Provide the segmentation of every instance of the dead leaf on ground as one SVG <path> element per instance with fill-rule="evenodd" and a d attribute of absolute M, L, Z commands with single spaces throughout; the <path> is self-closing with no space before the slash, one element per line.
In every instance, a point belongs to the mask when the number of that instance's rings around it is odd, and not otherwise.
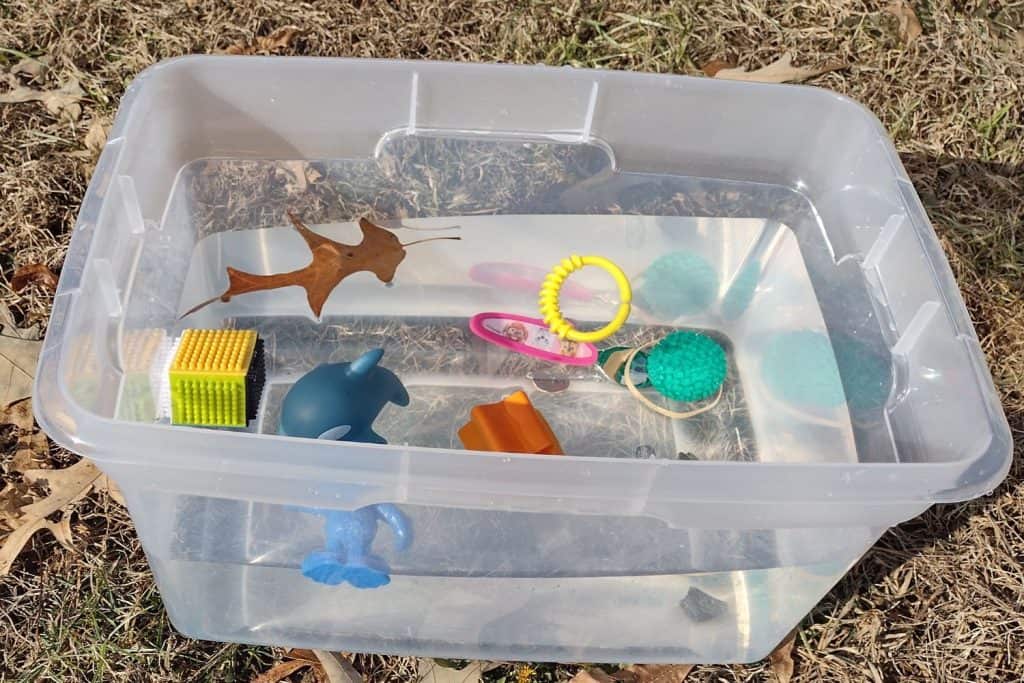
<path fill-rule="evenodd" d="M 97 118 L 92 120 L 84 141 L 87 150 L 98 155 L 102 150 L 106 144 L 107 138 L 107 127 L 102 119 Z"/>
<path fill-rule="evenodd" d="M 634 678 L 627 678 L 623 676 L 618 679 L 625 683 L 682 683 L 693 669 L 695 665 L 683 664 L 676 665 L 632 665 L 615 675 L 632 674 Z"/>
<path fill-rule="evenodd" d="M 617 683 L 613 677 L 600 669 L 583 669 L 578 672 L 568 683 Z"/>
<path fill-rule="evenodd" d="M 30 284 L 37 283 L 55 292 L 57 288 L 58 278 L 49 267 L 41 263 L 35 263 L 22 266 L 16 269 L 10 281 L 11 287 L 14 292 L 18 293 Z"/>
<path fill-rule="evenodd" d="M 128 507 L 122 492 L 116 483 L 106 475 L 100 475 L 93 484 L 93 488 L 97 491 L 106 493 L 112 500 L 123 507 Z"/>
<path fill-rule="evenodd" d="M 0 305 L 0 334 L 4 334 L 26 340 L 38 340 L 42 335 L 38 323 L 25 328 L 18 327 L 13 315 L 6 306 Z"/>
<path fill-rule="evenodd" d="M 8 530 L 12 530 L 20 526 L 18 520 L 22 517 L 21 508 L 32 503 L 35 498 L 27 486 L 22 483 L 10 483 L 0 491 L 0 526 Z"/>
<path fill-rule="evenodd" d="M 714 59 L 704 64 L 701 68 L 703 73 L 709 77 L 714 77 L 723 69 L 728 69 L 735 68 L 737 64 L 733 61 L 730 61 L 718 59 Z"/>
<path fill-rule="evenodd" d="M 85 93 L 76 78 L 71 78 L 59 88 L 54 90 L 40 90 L 11 82 L 12 89 L 5 93 L 0 93 L 0 104 L 21 103 L 35 101 L 43 103 L 47 110 L 55 116 L 63 114 L 76 121 L 81 115 L 81 107 L 79 103 Z"/>
<path fill-rule="evenodd" d="M 480 661 L 472 661 L 465 668 L 457 670 L 445 667 L 439 664 L 434 659 L 420 658 L 418 666 L 418 674 L 417 683 L 479 683 L 482 679 L 484 668 L 484 663 Z"/>
<path fill-rule="evenodd" d="M 792 53 L 786 53 L 776 61 L 761 68 L 749 71 L 744 67 L 728 68 L 719 69 L 713 77 L 721 79 L 767 83 L 801 82 L 825 73 L 845 68 L 846 64 L 830 63 L 815 67 L 796 67 L 792 65 Z"/>
<path fill-rule="evenodd" d="M 29 77 L 31 79 L 39 79 L 48 67 L 49 57 L 43 57 L 36 59 L 29 57 L 25 57 L 16 64 L 10 69 L 10 73 Z"/>
<path fill-rule="evenodd" d="M 315 678 L 319 681 L 325 681 L 329 683 L 363 683 L 363 678 L 347 659 L 334 653 L 319 650 L 291 649 L 285 654 L 289 659 L 278 663 L 267 671 L 254 677 L 250 683 L 277 683 L 297 672 L 305 668 L 310 668 Z"/>
<path fill-rule="evenodd" d="M 0 410 L 14 403 L 31 396 L 35 371 L 41 346 L 38 336 L 38 330 L 17 328 L 6 308 L 0 307 Z"/>
<path fill-rule="evenodd" d="M 64 514 L 57 523 L 43 518 L 35 518 L 31 521 L 20 525 L 6 536 L 3 543 L 0 547 L 0 577 L 8 574 L 15 560 L 25 546 L 35 533 L 43 529 L 49 530 L 55 537 L 61 545 L 70 550 L 74 550 L 70 525 L 70 518 L 69 514 Z"/>
<path fill-rule="evenodd" d="M 321 650 L 313 650 L 329 683 L 363 683 L 363 677 L 346 658 L 332 652 Z"/>
<path fill-rule="evenodd" d="M 49 491 L 47 497 L 19 508 L 20 516 L 13 520 L 13 529 L 4 539 L 0 549 L 0 576 L 7 575 L 16 558 L 31 537 L 40 529 L 49 529 L 65 547 L 71 548 L 71 534 L 68 507 L 86 495 L 101 472 L 90 460 L 81 460 L 73 466 L 60 470 L 30 469 L 23 473 L 24 480 L 31 484 L 47 483 Z M 47 518 L 58 511 L 64 511 L 59 523 L 49 522 Z"/>
<path fill-rule="evenodd" d="M 662 665 L 650 664 L 648 665 L 632 665 L 610 674 L 598 669 L 581 670 L 571 679 L 570 683 L 683 683 L 694 667 L 692 664 Z"/>
<path fill-rule="evenodd" d="M 922 34 L 923 30 L 916 13 L 912 6 L 905 0 L 895 0 L 886 7 L 885 11 L 898 19 L 898 28 L 900 37 L 903 42 L 908 45 L 912 43 Z"/>
<path fill-rule="evenodd" d="M 394 233 L 363 218 L 359 218 L 358 225 L 364 238 L 358 245 L 349 245 L 332 240 L 309 229 L 296 215 L 289 211 L 288 217 L 309 248 L 312 258 L 309 264 L 300 269 L 284 273 L 267 275 L 250 273 L 227 267 L 229 286 L 224 293 L 194 306 L 181 316 L 183 318 L 216 301 L 227 302 L 235 296 L 252 292 L 270 290 L 295 285 L 306 290 L 308 305 L 318 319 L 323 307 L 331 292 L 347 277 L 357 272 L 366 271 L 374 273 L 381 282 L 391 283 L 399 265 L 406 256 L 406 247 L 434 240 L 459 240 L 461 237 L 438 237 L 419 240 L 403 244 Z"/>
<path fill-rule="evenodd" d="M 268 54 L 291 47 L 292 43 L 302 32 L 301 28 L 291 25 L 279 28 L 266 36 L 257 36 L 252 43 L 240 41 L 223 51 L 228 54 L 239 55 Z"/>
<path fill-rule="evenodd" d="M 32 412 L 31 399 L 24 399 L 14 403 L 0 411 L 0 425 L 10 424 L 16 427 L 17 437 L 14 454 L 7 467 L 7 471 L 21 473 L 27 470 L 39 468 L 45 461 L 46 457 L 49 453 L 49 445 L 45 434 L 36 428 Z"/>
<path fill-rule="evenodd" d="M 774 679 L 777 683 L 790 683 L 794 672 L 794 662 L 792 657 L 796 635 L 795 629 L 773 651 L 769 656 L 769 667 L 773 675 Z"/>

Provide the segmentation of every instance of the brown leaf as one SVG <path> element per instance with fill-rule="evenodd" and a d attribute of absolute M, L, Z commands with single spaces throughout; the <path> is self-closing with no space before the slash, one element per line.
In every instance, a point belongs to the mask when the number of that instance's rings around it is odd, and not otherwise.
<path fill-rule="evenodd" d="M 13 565 L 14 561 L 34 534 L 43 529 L 48 529 L 55 537 L 61 545 L 70 550 L 74 549 L 71 538 L 70 519 L 69 515 L 65 515 L 57 522 L 51 522 L 44 518 L 35 518 L 20 525 L 6 536 L 0 548 L 0 577 L 8 574 Z"/>
<path fill-rule="evenodd" d="M 796 636 L 796 630 L 792 630 L 787 636 L 773 651 L 769 656 L 769 666 L 774 678 L 777 683 L 790 683 L 794 672 L 794 663 L 792 655 Z"/>
<path fill-rule="evenodd" d="M 240 41 L 230 46 L 224 51 L 228 54 L 239 55 L 268 54 L 291 47 L 292 43 L 303 32 L 298 26 L 284 26 L 275 30 L 267 36 L 257 36 L 252 43 Z"/>
<path fill-rule="evenodd" d="M 49 493 L 45 498 L 20 508 L 20 516 L 12 521 L 13 530 L 5 538 L 0 548 L 0 576 L 7 575 L 16 558 L 31 537 L 40 529 L 49 529 L 64 547 L 72 549 L 69 515 L 65 511 L 58 523 L 49 522 L 47 517 L 64 509 L 87 494 L 100 472 L 91 461 L 83 459 L 71 467 L 60 470 L 26 470 L 22 476 L 27 483 L 48 483 Z"/>
<path fill-rule="evenodd" d="M 38 283 L 55 292 L 57 288 L 58 278 L 46 264 L 37 263 L 22 266 L 16 269 L 11 279 L 11 287 L 16 294 L 32 283 Z"/>
<path fill-rule="evenodd" d="M 23 399 L 9 405 L 0 411 L 0 425 L 9 424 L 14 425 L 22 433 L 28 433 L 34 430 L 34 420 L 31 403 L 31 399 Z"/>
<path fill-rule="evenodd" d="M 278 28 L 266 37 L 256 37 L 256 43 L 259 48 L 263 50 L 269 51 L 286 48 L 290 47 L 296 37 L 300 35 L 302 31 L 298 26 L 291 25 Z"/>
<path fill-rule="evenodd" d="M 35 498 L 23 483 L 10 483 L 0 491 L 0 524 L 8 529 L 13 529 L 20 526 L 19 520 L 22 516 L 21 508 L 31 503 Z"/>
<path fill-rule="evenodd" d="M 592 669 L 588 670 L 584 669 L 578 672 L 568 683 L 617 683 L 615 679 L 610 675 L 599 669 Z"/>
<path fill-rule="evenodd" d="M 23 473 L 24 479 L 30 483 L 46 483 L 50 491 L 45 498 L 21 509 L 27 524 L 30 518 L 44 518 L 64 508 L 85 496 L 89 491 L 93 483 L 102 473 L 90 460 L 84 459 L 74 465 L 60 470 L 40 469 L 28 470 Z"/>
<path fill-rule="evenodd" d="M 430 658 L 421 658 L 419 662 L 417 683 L 479 683 L 482 679 L 484 663 L 480 661 L 472 661 L 465 668 L 457 670 L 445 667 Z"/>
<path fill-rule="evenodd" d="M 47 436 L 39 430 L 31 432 L 22 434 L 17 442 L 16 450 L 9 466 L 9 471 L 21 473 L 30 470 L 40 468 L 49 452 Z"/>
<path fill-rule="evenodd" d="M 631 665 L 622 671 L 615 674 L 616 678 L 624 683 L 683 683 L 695 665 L 685 664 L 678 665 Z M 624 673 L 633 674 L 633 678 L 629 679 L 619 676 Z"/>
<path fill-rule="evenodd" d="M 93 119 L 87 132 L 84 142 L 87 150 L 95 154 L 99 154 L 106 144 L 107 138 L 107 134 L 106 127 L 101 119 Z"/>
<path fill-rule="evenodd" d="M 104 492 L 116 503 L 124 507 L 128 506 L 119 487 L 116 483 L 106 475 L 102 475 L 97 478 L 93 484 L 93 488 L 97 491 Z"/>
<path fill-rule="evenodd" d="M 266 672 L 257 675 L 251 679 L 251 683 L 278 683 L 301 669 L 316 665 L 308 660 L 296 660 L 292 659 L 278 663 Z"/>
<path fill-rule="evenodd" d="M 745 67 L 719 69 L 715 74 L 715 78 L 753 82 L 772 83 L 795 82 L 801 82 L 828 72 L 844 68 L 847 65 L 836 63 L 825 64 L 819 67 L 792 67 L 792 57 L 791 53 L 786 53 L 776 61 L 761 68 L 749 72 Z"/>
<path fill-rule="evenodd" d="M 363 677 L 348 660 L 335 653 L 322 650 L 313 650 L 329 683 L 363 683 Z"/>
<path fill-rule="evenodd" d="M 10 73 L 27 76 L 31 79 L 38 79 L 45 71 L 48 66 L 48 58 L 44 57 L 37 60 L 30 57 L 26 57 L 21 60 L 10 69 Z"/>
<path fill-rule="evenodd" d="M 394 233 L 362 217 L 358 223 L 364 237 L 359 245 L 349 245 L 332 240 L 310 230 L 290 211 L 288 215 L 293 225 L 305 241 L 312 254 L 312 261 L 304 268 L 286 273 L 266 275 L 250 273 L 227 267 L 229 287 L 222 295 L 198 304 L 183 314 L 183 318 L 215 301 L 229 302 L 232 297 L 251 292 L 269 290 L 290 286 L 299 286 L 306 290 L 308 303 L 315 316 L 319 319 L 324 304 L 335 287 L 348 276 L 361 271 L 373 272 L 384 284 L 391 282 L 399 265 L 406 256 L 405 247 L 432 240 L 458 240 L 460 237 L 438 237 L 402 244 Z"/>
<path fill-rule="evenodd" d="M 37 339 L 37 331 L 20 329 L 11 324 L 5 324 L 0 317 L 0 409 L 4 409 L 11 404 L 31 396 L 35 371 L 42 342 Z"/>
<path fill-rule="evenodd" d="M 48 111 L 55 116 L 63 114 L 75 121 L 81 114 L 81 106 L 79 102 L 85 94 L 76 78 L 71 78 L 58 89 L 54 90 L 39 90 L 26 86 L 18 85 L 7 92 L 0 94 L 0 104 L 20 103 L 34 101 L 41 101 Z"/>
<path fill-rule="evenodd" d="M 705 64 L 701 67 L 704 74 L 709 77 L 715 77 L 717 73 L 723 69 L 735 68 L 737 64 L 733 61 L 729 61 L 718 59 L 713 59 Z"/>
<path fill-rule="evenodd" d="M 0 424 L 11 424 L 15 426 L 17 431 L 17 440 L 14 454 L 7 468 L 8 472 L 14 472 L 21 473 L 27 470 L 39 468 L 49 453 L 49 446 L 46 436 L 36 428 L 32 412 L 31 399 L 23 399 L 12 404 L 5 409 L 0 410 Z"/>
<path fill-rule="evenodd" d="M 895 0 L 885 8 L 886 12 L 896 17 L 899 23 L 899 34 L 904 43 L 908 45 L 912 43 L 922 34 L 923 30 L 915 11 L 911 5 L 905 0 Z"/>

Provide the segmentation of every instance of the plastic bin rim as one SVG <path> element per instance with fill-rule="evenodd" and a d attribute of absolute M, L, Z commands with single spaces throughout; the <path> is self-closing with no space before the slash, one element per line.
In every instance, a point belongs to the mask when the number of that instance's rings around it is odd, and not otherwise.
<path fill-rule="evenodd" d="M 657 82 L 712 81 L 718 89 L 781 89 L 799 90 L 855 107 L 884 135 L 884 128 L 878 118 L 862 103 L 830 90 L 808 85 L 754 83 L 713 79 L 677 74 L 640 73 L 620 70 L 582 69 L 566 66 L 477 63 L 458 63 L 430 60 L 394 60 L 371 58 L 316 57 L 304 56 L 274 57 L 194 54 L 166 59 L 147 67 L 136 76 L 125 91 L 107 145 L 119 141 L 137 104 L 138 95 L 146 82 L 166 70 L 211 62 L 245 62 L 257 70 L 272 64 L 304 62 L 333 63 L 340 66 L 358 64 L 406 67 L 411 72 L 420 69 L 455 68 L 467 70 L 513 70 L 573 74 L 600 79 L 627 78 L 634 81 Z M 649 467 L 690 466 L 694 468 L 755 467 L 829 472 L 838 477 L 851 473 L 888 472 L 895 466 L 914 466 L 914 472 L 957 473 L 973 465 L 1001 460 L 999 466 L 975 481 L 925 497 L 908 494 L 900 499 L 927 500 L 931 502 L 954 502 L 976 497 L 994 489 L 1008 473 L 1011 463 L 1012 442 L 1005 416 L 987 413 L 996 420 L 992 425 L 992 438 L 982 452 L 954 461 L 934 463 L 754 463 L 723 461 L 651 461 L 615 462 L 617 466 Z M 86 433 L 72 436 L 49 417 L 61 411 L 77 424 L 91 423 L 104 428 L 105 435 L 118 441 L 129 436 L 142 437 L 169 426 L 133 424 L 87 413 L 74 403 L 61 385 L 58 396 L 49 397 L 59 405 L 44 401 L 33 401 L 33 409 L 40 426 L 59 444 L 99 462 L 133 462 L 140 464 L 161 453 L 159 448 L 135 448 L 135 455 L 146 453 L 144 457 L 122 458 L 119 449 L 104 450 L 90 443 Z M 64 329 L 58 328 L 59 339 L 45 341 L 36 378 L 36 395 L 40 397 L 39 384 L 47 369 L 55 375 L 60 364 Z M 465 452 L 466 457 L 535 459 L 539 456 Z M 436 449 L 390 446 L 368 446 L 396 453 L 429 452 Z M 610 459 L 591 456 L 571 456 L 575 462 L 608 465 Z M 240 438 L 253 437 L 283 439 L 288 437 L 223 432 L 216 437 Z M 888 141 L 895 175 L 906 178 L 894 150 Z M 94 175 L 87 190 L 86 199 L 95 194 L 100 179 Z M 56 296 L 77 293 L 77 287 L 65 288 L 63 280 Z M 71 245 L 77 250 L 89 251 L 91 233 L 84 243 Z M 232 462 L 244 469 L 247 460 L 240 458 Z M 221 453 L 217 460 L 222 463 L 227 458 Z M 173 427 L 174 430 L 193 428 Z"/>

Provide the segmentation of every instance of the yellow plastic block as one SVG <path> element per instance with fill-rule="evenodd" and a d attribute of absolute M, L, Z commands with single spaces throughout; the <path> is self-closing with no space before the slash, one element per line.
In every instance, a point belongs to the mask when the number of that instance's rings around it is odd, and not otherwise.
<path fill-rule="evenodd" d="M 183 334 L 169 372 L 171 395 L 171 420 L 173 424 L 243 427 L 247 425 L 246 404 L 246 379 L 257 342 L 257 333 L 251 330 L 186 330 Z"/>

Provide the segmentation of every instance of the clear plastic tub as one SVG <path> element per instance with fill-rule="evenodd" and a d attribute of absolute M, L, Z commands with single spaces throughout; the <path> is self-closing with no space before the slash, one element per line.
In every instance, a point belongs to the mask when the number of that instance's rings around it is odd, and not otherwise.
<path fill-rule="evenodd" d="M 668 76 L 529 67 L 318 59 L 191 57 L 156 65 L 130 86 L 86 196 L 62 274 L 37 378 L 36 417 L 55 441 L 98 462 L 121 486 L 174 625 L 189 636 L 217 640 L 467 658 L 587 661 L 747 661 L 763 657 L 889 526 L 919 514 L 933 503 L 964 500 L 992 490 L 1010 466 L 1010 435 L 969 319 L 927 217 L 882 127 L 862 106 L 824 90 Z M 614 340 L 628 346 L 673 329 L 703 329 L 727 349 L 730 370 L 719 407 L 692 420 L 670 421 L 648 411 L 594 370 L 538 362 L 483 343 L 468 333 L 467 318 L 486 309 L 530 315 L 537 305 L 535 289 L 484 285 L 469 274 L 480 263 L 513 262 L 544 270 L 572 252 L 605 254 L 635 276 L 668 252 L 696 254 L 704 298 L 686 310 L 646 306 Z M 189 327 L 255 328 L 266 342 L 268 378 L 260 416 L 244 430 L 174 427 L 160 420 L 143 342 Z M 351 221 L 372 212 L 393 230 L 457 228 L 461 240 L 411 246 L 390 288 L 365 271 L 343 281 L 315 320 L 300 288 L 246 294 L 179 318 L 192 305 L 224 292 L 227 266 L 266 274 L 303 266 L 310 256 L 285 216 L 292 209 L 319 233 L 353 244 L 359 240 Z M 375 345 L 410 390 L 409 407 L 388 406 L 375 425 L 389 446 L 278 437 L 280 400 L 295 378 L 324 360 L 349 360 Z M 323 542 L 322 521 L 301 508 L 352 510 L 376 503 L 395 503 L 411 521 L 414 542 L 400 553 L 382 531 L 372 547 L 390 566 L 391 584 L 372 590 L 312 583 L 298 571 L 304 555 Z M 463 451 L 455 435 L 473 405 L 497 400 L 515 389 L 525 389 L 563 442 L 565 457 Z M 576 321 L 603 321 L 614 291 L 599 275 L 577 280 L 601 295 L 566 305 Z"/>

